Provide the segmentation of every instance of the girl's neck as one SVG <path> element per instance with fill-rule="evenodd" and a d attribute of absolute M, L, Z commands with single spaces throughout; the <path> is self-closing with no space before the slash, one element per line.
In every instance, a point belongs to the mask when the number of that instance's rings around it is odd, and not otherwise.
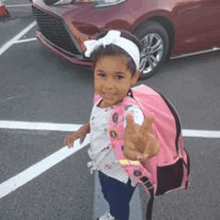
<path fill-rule="evenodd" d="M 101 100 L 98 104 L 97 106 L 100 108 L 107 108 L 112 107 L 116 105 L 117 105 L 123 101 L 124 100 L 121 100 L 115 104 L 111 106 L 108 106 L 103 103 L 103 100 Z"/>
<path fill-rule="evenodd" d="M 100 108 L 109 108 L 103 105 L 103 100 L 101 100 L 98 104 L 97 106 Z"/>

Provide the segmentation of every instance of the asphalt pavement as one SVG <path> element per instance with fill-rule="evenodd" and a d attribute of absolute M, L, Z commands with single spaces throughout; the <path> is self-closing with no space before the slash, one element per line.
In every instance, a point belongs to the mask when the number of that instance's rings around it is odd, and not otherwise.
<path fill-rule="evenodd" d="M 20 43 L 14 43 L 0 55 L 0 121 L 37 122 L 63 124 L 82 124 L 88 121 L 93 103 L 93 82 L 91 69 L 77 66 L 64 60 L 40 45 L 37 40 Z M 0 199 L 0 219 L 5 220 L 87 220 L 93 219 L 96 190 L 96 179 L 94 174 L 91 175 L 87 167 L 88 158 L 87 151 L 89 145 L 86 146 L 27 183 Z M 137 83 L 151 86 L 161 91 L 173 104 L 179 113 L 184 129 L 220 131 L 220 95 L 220 52 L 206 54 L 169 61 L 153 77 Z M 219 194 L 220 190 L 220 155 L 219 150 L 220 138 L 194 137 L 185 137 L 184 141 L 189 153 L 191 161 L 191 172 L 189 189 L 158 197 L 155 202 L 153 217 L 158 220 L 220 220 Z M 0 184 L 15 176 L 34 164 L 49 156 L 63 147 L 63 139 L 69 132 L 65 131 L 16 129 L 0 128 Z M 16 35 L 34 21 L 30 6 L 24 9 L 8 8 L 16 18 L 0 23 L 0 49 Z M 139 187 L 138 201 L 131 204 L 134 206 L 140 203 L 142 216 L 145 215 L 146 202 L 149 198 L 143 193 L 143 189 Z M 20 38 L 29 39 L 34 38 L 34 34 L 37 29 L 37 24 Z M 19 4 L 29 4 L 29 1 L 19 0 Z M 8 1 L 8 4 L 14 4 L 15 1 Z"/>

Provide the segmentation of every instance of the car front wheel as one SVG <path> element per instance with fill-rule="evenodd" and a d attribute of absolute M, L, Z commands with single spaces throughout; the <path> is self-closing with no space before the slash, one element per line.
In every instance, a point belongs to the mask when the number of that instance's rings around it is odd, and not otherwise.
<path fill-rule="evenodd" d="M 142 46 L 141 58 L 140 63 L 140 70 L 142 74 L 141 75 L 140 79 L 145 79 L 153 75 L 160 67 L 165 60 L 167 56 L 169 47 L 169 38 L 166 30 L 162 25 L 157 22 L 151 21 L 149 21 L 146 25 L 142 25 L 136 30 L 134 34 L 140 39 Z"/>

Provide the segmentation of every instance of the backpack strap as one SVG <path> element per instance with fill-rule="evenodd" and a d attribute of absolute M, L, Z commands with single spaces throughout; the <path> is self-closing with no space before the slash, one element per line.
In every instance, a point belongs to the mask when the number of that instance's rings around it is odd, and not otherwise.
<path fill-rule="evenodd" d="M 146 220 L 152 220 L 153 207 L 155 195 L 154 197 L 154 187 L 153 185 L 149 180 L 147 176 L 143 176 L 139 179 L 141 180 L 148 191 L 150 195 L 150 198 L 147 205 L 146 216 Z M 131 98 L 135 99 L 133 93 L 133 92 L 130 88 L 128 94 Z"/>
<path fill-rule="evenodd" d="M 161 97 L 167 105 L 170 110 L 172 114 L 175 119 L 176 125 L 176 136 L 175 143 L 177 155 L 179 153 L 179 149 L 178 142 L 181 132 L 181 123 L 179 118 L 176 112 L 176 111 L 172 105 L 167 98 L 158 91 L 154 89 L 154 91 L 156 91 Z"/>
<path fill-rule="evenodd" d="M 141 177 L 140 179 L 148 190 L 150 195 L 150 200 L 149 200 L 147 205 L 146 220 L 151 220 L 152 218 L 153 207 L 155 195 L 154 197 L 154 187 L 147 177 L 145 176 Z"/>

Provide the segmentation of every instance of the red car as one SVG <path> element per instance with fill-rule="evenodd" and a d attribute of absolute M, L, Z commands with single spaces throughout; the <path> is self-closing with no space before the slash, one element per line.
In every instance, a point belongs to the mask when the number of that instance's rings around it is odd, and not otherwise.
<path fill-rule="evenodd" d="M 215 49 L 220 45 L 220 0 L 33 0 L 33 12 L 39 27 L 36 35 L 43 45 L 49 48 L 54 52 L 67 60 L 76 64 L 90 66 L 92 61 L 84 56 L 85 47 L 83 42 L 88 39 L 94 38 L 94 35 L 109 29 L 124 29 L 136 35 L 142 41 L 143 49 L 141 63 L 141 68 L 143 72 L 141 78 L 144 79 L 150 76 L 157 71 L 166 58 L 194 52 L 207 50 L 212 48 Z"/>

